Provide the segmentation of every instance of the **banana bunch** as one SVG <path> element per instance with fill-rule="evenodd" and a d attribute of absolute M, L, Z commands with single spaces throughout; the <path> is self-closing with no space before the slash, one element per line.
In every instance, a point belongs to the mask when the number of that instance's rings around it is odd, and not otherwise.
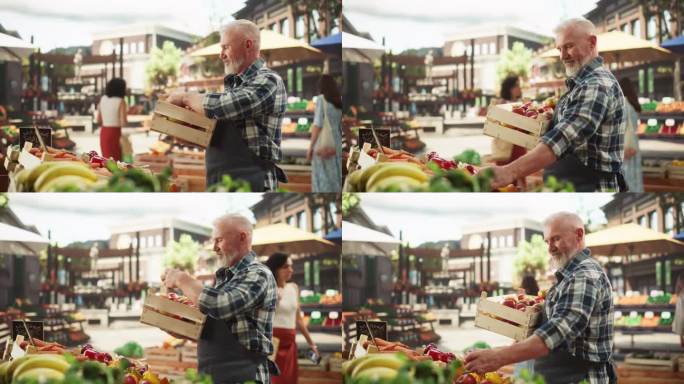
<path fill-rule="evenodd" d="M 70 365 L 62 355 L 48 354 L 28 354 L 21 357 L 0 364 L 0 384 L 8 384 L 25 379 L 34 379 L 39 382 L 50 380 L 62 381 Z"/>
<path fill-rule="evenodd" d="M 348 175 L 348 182 L 353 192 L 400 192 L 419 191 L 427 188 L 429 177 L 417 164 L 406 162 L 379 162 L 363 170 L 357 170 Z"/>
<path fill-rule="evenodd" d="M 351 382 L 366 380 L 373 382 L 377 381 L 390 380 L 397 376 L 398 371 L 404 364 L 406 359 L 401 358 L 399 354 L 374 353 L 366 355 L 360 358 L 344 362 L 342 365 L 342 373 L 348 377 Z"/>
<path fill-rule="evenodd" d="M 98 179 L 96 175 L 89 166 L 84 163 L 69 161 L 47 161 L 30 170 L 26 169 L 21 170 L 14 176 L 18 192 L 67 192 L 88 191 L 93 189 Z"/>

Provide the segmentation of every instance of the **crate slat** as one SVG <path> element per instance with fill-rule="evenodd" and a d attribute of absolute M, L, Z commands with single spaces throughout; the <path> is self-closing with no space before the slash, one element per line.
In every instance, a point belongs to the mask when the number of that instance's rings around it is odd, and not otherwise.
<path fill-rule="evenodd" d="M 497 319 L 492 318 L 483 314 L 477 313 L 475 320 L 475 326 L 481 328 L 485 329 L 510 338 L 520 341 L 525 339 L 533 333 L 533 329 L 526 327 L 509 324 Z"/>
<path fill-rule="evenodd" d="M 168 312 L 196 322 L 204 323 L 206 316 L 198 310 L 185 304 L 178 303 L 160 296 L 151 295 L 145 298 L 144 306 L 160 311 Z"/>
<path fill-rule="evenodd" d="M 488 120 L 485 123 L 483 133 L 486 135 L 500 139 L 510 143 L 524 147 L 528 149 L 532 149 L 537 145 L 538 137 L 523 133 L 511 128 L 505 127 Z"/>
<path fill-rule="evenodd" d="M 155 114 L 151 121 L 151 129 L 189 142 L 206 147 L 207 147 L 210 141 L 212 131 L 202 131 L 193 127 L 187 126 L 168 120 L 161 116 Z"/>
<path fill-rule="evenodd" d="M 543 133 L 547 125 L 544 120 L 539 120 L 517 114 L 506 109 L 510 104 L 503 104 L 501 105 L 493 105 L 488 108 L 487 119 L 489 120 L 493 120 L 508 124 L 526 131 L 538 137 Z"/>
<path fill-rule="evenodd" d="M 198 340 L 201 334 L 203 324 L 195 323 L 191 323 L 166 316 L 148 309 L 144 309 L 139 322 L 149 325 L 184 336 L 194 340 Z"/>
<path fill-rule="evenodd" d="M 158 101 L 155 109 L 155 113 L 164 116 L 185 122 L 209 130 L 213 131 L 216 124 L 216 120 L 208 118 L 203 115 L 185 108 L 163 101 Z"/>

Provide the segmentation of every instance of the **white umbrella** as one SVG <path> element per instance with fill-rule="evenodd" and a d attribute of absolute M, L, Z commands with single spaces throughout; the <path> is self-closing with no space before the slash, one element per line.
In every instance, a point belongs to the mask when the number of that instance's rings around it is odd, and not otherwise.
<path fill-rule="evenodd" d="M 28 243 L 47 244 L 48 240 L 40 235 L 5 223 L 0 223 L 0 242 L 19 242 Z"/>
<path fill-rule="evenodd" d="M 342 32 L 342 47 L 343 61 L 352 62 L 370 62 L 381 57 L 385 51 L 384 47 L 371 40 L 345 32 Z"/>
<path fill-rule="evenodd" d="M 399 244 L 399 240 L 387 234 L 353 223 L 346 221 L 342 221 L 342 234 L 343 242 L 367 242 L 376 243 Z"/>
<path fill-rule="evenodd" d="M 2 33 L 0 33 L 0 51 L 6 52 L 9 56 L 2 55 L 6 58 L 12 57 L 16 60 L 20 60 L 29 56 L 36 48 L 35 46 L 20 39 L 13 36 Z"/>
<path fill-rule="evenodd" d="M 282 61 L 312 59 L 324 57 L 323 53 L 317 49 L 300 40 L 290 38 L 270 30 L 262 30 L 260 33 L 260 50 L 263 56 L 269 61 Z M 221 50 L 219 42 L 191 53 L 190 56 L 197 57 L 205 57 L 218 56 Z"/>

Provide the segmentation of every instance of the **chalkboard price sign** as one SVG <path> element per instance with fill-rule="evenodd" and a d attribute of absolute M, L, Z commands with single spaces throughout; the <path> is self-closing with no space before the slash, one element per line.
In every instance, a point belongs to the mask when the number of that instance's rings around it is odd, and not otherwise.
<path fill-rule="evenodd" d="M 371 331 L 373 338 L 379 338 L 384 340 L 388 340 L 387 331 L 387 322 L 381 321 L 356 321 L 357 335 L 357 341 L 361 334 L 366 335 L 371 339 Z M 367 330 L 370 326 L 370 332 Z"/>
<path fill-rule="evenodd" d="M 359 141 L 358 146 L 362 147 L 365 142 L 370 143 L 372 148 L 377 148 L 376 142 L 373 136 L 373 131 L 369 128 L 359 128 Z M 390 148 L 390 129 L 384 128 L 379 129 L 375 128 L 376 133 L 379 141 L 382 146 Z"/>
<path fill-rule="evenodd" d="M 20 130 L 19 141 L 20 148 L 24 148 L 24 143 L 29 142 L 33 143 L 33 147 L 40 147 L 40 142 L 36 135 L 35 129 L 32 127 L 20 127 L 19 130 Z M 45 145 L 48 146 L 52 146 L 52 129 L 48 127 L 39 127 L 38 129 Z"/>
<path fill-rule="evenodd" d="M 25 322 L 14 320 L 12 323 L 12 340 L 15 340 L 17 335 L 23 335 L 27 341 L 29 340 L 24 323 L 25 323 L 30 333 L 32 338 L 37 338 L 44 341 L 44 323 L 41 321 L 25 321 Z"/>

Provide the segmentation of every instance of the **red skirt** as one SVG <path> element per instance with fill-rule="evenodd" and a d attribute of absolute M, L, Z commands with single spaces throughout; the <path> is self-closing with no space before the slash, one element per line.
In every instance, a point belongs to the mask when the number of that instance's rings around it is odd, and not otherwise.
<path fill-rule="evenodd" d="M 122 156 L 121 151 L 120 141 L 121 135 L 121 127 L 101 127 L 100 136 L 101 153 L 103 157 L 108 158 L 112 158 L 117 161 L 120 161 Z"/>
<path fill-rule="evenodd" d="M 297 346 L 295 341 L 296 337 L 296 329 L 273 328 L 273 336 L 279 339 L 279 345 L 276 357 L 276 363 L 280 370 L 280 376 L 272 376 L 272 384 L 296 384 L 298 380 Z"/>

